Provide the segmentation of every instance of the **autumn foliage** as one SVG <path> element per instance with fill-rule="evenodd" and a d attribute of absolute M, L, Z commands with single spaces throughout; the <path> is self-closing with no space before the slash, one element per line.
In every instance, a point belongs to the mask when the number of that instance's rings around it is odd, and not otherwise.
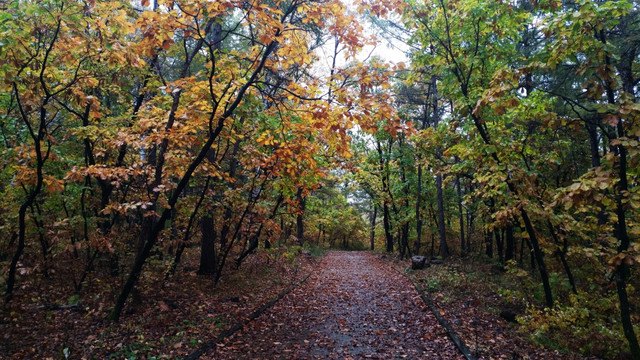
<path fill-rule="evenodd" d="M 520 310 L 520 325 L 541 342 L 552 342 L 568 328 L 575 337 L 569 350 L 604 357 L 629 356 L 640 360 L 637 263 L 640 259 L 640 106 L 638 96 L 640 47 L 637 4 L 630 1 L 412 1 L 362 1 L 346 4 L 338 0 L 108 1 L 0 1 L 0 282 L 6 303 L 28 305 L 44 287 L 82 298 L 105 296 L 104 316 L 118 322 L 124 310 L 142 302 L 139 291 L 194 272 L 217 284 L 251 258 L 272 262 L 274 252 L 293 259 L 292 247 L 384 248 L 405 258 L 415 254 L 444 258 L 453 255 L 493 262 L 522 288 L 500 288 L 502 300 Z M 408 65 L 361 54 L 382 43 L 369 34 L 376 25 L 408 43 Z M 91 285 L 95 281 L 109 284 L 104 292 Z M 596 332 L 598 345 L 587 341 Z"/>

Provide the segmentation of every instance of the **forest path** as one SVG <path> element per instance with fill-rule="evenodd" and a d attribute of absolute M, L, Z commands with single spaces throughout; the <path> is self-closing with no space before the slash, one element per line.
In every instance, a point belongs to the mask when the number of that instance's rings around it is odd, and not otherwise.
<path fill-rule="evenodd" d="M 402 358 L 419 359 L 457 359 L 462 357 L 434 316 L 425 305 L 411 283 L 374 254 L 366 252 L 336 252 L 328 252 L 308 280 L 278 302 L 266 312 L 202 357 L 209 359 L 344 359 L 357 358 L 394 359 Z"/>

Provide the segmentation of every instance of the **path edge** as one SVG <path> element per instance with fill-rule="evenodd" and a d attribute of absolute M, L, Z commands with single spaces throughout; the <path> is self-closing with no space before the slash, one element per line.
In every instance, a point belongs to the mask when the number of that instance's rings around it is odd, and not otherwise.
<path fill-rule="evenodd" d="M 467 360 L 476 360 L 469 349 L 466 345 L 456 334 L 454 330 L 447 320 L 442 316 L 435 305 L 433 301 L 415 281 L 405 272 L 398 270 L 396 267 L 392 266 L 395 270 L 409 280 L 413 285 L 420 295 L 422 299 L 446 331 L 448 335 L 465 358 Z"/>
<path fill-rule="evenodd" d="M 256 310 L 248 317 L 240 320 L 231 327 L 219 335 L 214 339 L 209 341 L 193 352 L 184 358 L 184 360 L 194 360 L 198 359 L 217 344 L 235 333 L 274 305 L 285 296 L 293 290 L 305 282 L 312 275 L 315 270 L 315 268 L 301 280 L 283 291 L 277 296 Z"/>

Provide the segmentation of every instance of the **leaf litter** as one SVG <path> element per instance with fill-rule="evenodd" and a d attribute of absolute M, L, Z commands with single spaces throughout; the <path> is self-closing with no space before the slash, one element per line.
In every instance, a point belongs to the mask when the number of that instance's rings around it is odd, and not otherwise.
<path fill-rule="evenodd" d="M 307 282 L 294 290 L 244 329 L 228 338 L 203 357 L 219 359 L 344 359 L 363 358 L 386 359 L 462 359 L 462 356 L 424 303 L 411 283 L 374 254 L 366 252 L 329 252 Z"/>

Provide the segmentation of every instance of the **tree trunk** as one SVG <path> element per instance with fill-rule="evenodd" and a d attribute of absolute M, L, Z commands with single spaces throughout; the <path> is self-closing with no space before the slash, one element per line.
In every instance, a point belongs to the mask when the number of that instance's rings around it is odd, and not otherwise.
<path fill-rule="evenodd" d="M 376 145 L 379 156 L 379 167 L 383 190 L 385 194 L 383 198 L 383 224 L 385 232 L 386 246 L 386 251 L 392 254 L 393 250 L 393 236 L 391 232 L 390 220 L 390 216 L 389 201 L 386 195 L 389 191 L 388 186 L 389 188 L 385 171 L 385 161 L 384 156 L 380 142 L 376 140 Z"/>
<path fill-rule="evenodd" d="M 201 237 L 200 266 L 198 272 L 201 275 L 212 275 L 215 273 L 217 265 L 215 247 L 215 240 L 216 236 L 215 232 L 213 216 L 210 214 L 205 214 L 201 219 Z"/>
<path fill-rule="evenodd" d="M 404 223 L 401 229 L 401 258 L 404 258 L 406 254 L 409 258 L 411 255 L 408 243 L 409 225 L 408 221 Z"/>
<path fill-rule="evenodd" d="M 626 258 L 615 268 L 615 279 L 618 296 L 620 304 L 620 310 L 621 320 L 625 337 L 629 343 L 631 353 L 634 359 L 640 359 L 640 345 L 637 340 L 631 319 L 631 313 L 626 284 L 630 274 L 630 267 L 627 263 Z M 618 171 L 619 181 L 616 192 L 616 212 L 618 220 L 615 227 L 615 236 L 620 242 L 618 249 L 619 254 L 625 253 L 630 245 L 630 239 L 627 232 L 625 208 L 623 203 L 624 193 L 628 192 L 628 186 L 626 170 L 627 166 L 627 152 L 623 145 L 618 146 L 619 167 Z M 623 134 L 622 122 L 618 122 L 618 133 Z"/>
<path fill-rule="evenodd" d="M 296 234 L 299 245 L 302 246 L 304 243 L 304 214 L 306 206 L 306 199 L 302 195 L 302 188 L 298 188 L 297 194 L 296 194 L 298 202 L 299 211 L 296 218 Z"/>
<path fill-rule="evenodd" d="M 34 203 L 44 184 L 44 178 L 43 169 L 46 159 L 48 158 L 51 146 L 47 147 L 46 154 L 43 154 L 42 147 L 42 143 L 47 134 L 47 114 L 46 107 L 51 97 L 52 96 L 46 95 L 40 108 L 39 125 L 35 132 L 31 131 L 31 127 L 29 126 L 31 136 L 34 143 L 34 147 L 36 158 L 36 184 L 29 193 L 19 209 L 18 215 L 18 246 L 10 264 L 8 276 L 6 282 L 5 302 L 10 301 L 13 297 L 13 293 L 18 263 L 25 247 L 26 239 L 26 212 Z M 17 85 L 14 84 L 14 90 L 23 121 L 28 124 L 30 120 L 26 114 L 22 111 L 22 105 L 19 98 Z M 56 41 L 57 33 L 52 41 L 52 45 Z"/>
<path fill-rule="evenodd" d="M 615 147 L 618 163 L 618 183 L 615 189 L 617 222 L 613 233 L 619 242 L 618 254 L 624 254 L 632 244 L 627 231 L 625 205 L 624 201 L 629 191 L 627 173 L 627 149 L 621 144 Z M 615 268 L 615 280 L 620 306 L 620 314 L 624 334 L 629 344 L 630 351 L 634 360 L 640 360 L 640 345 L 636 336 L 631 318 L 631 313 L 627 290 L 627 281 L 630 276 L 630 266 L 625 258 Z M 632 51 L 625 51 L 617 66 L 622 82 L 622 90 L 628 95 L 635 99 L 634 92 L 636 83 L 634 75 L 633 66 L 637 54 Z M 627 16 L 620 19 L 620 28 L 623 35 L 628 35 L 628 20 L 636 21 Z M 622 118 L 618 120 L 616 127 L 618 138 L 626 136 Z M 611 84 L 607 84 L 607 92 L 609 103 L 616 104 L 614 97 Z M 610 59 L 605 57 L 606 64 L 610 66 Z M 604 42 L 604 32 L 602 32 L 603 42 Z"/>
<path fill-rule="evenodd" d="M 520 245 L 520 249 L 519 266 L 522 267 L 523 267 L 524 263 L 524 248 L 525 240 L 523 236 L 521 239 Z"/>
<path fill-rule="evenodd" d="M 430 257 L 433 258 L 434 256 L 435 238 L 435 236 L 432 231 L 431 236 L 431 242 Z"/>
<path fill-rule="evenodd" d="M 249 241 L 249 245 L 247 249 L 236 259 L 236 268 L 240 267 L 242 261 L 249 255 L 255 251 L 258 247 L 259 239 L 264 228 L 265 221 L 262 221 L 257 231 L 251 238 Z M 271 220 L 275 218 L 278 210 L 280 206 L 284 200 L 284 195 L 280 194 L 272 211 L 270 215 L 267 220 Z"/>
<path fill-rule="evenodd" d="M 456 175 L 456 184 L 458 200 L 459 219 L 461 248 L 461 255 L 464 256 L 466 252 L 465 246 L 464 225 L 464 218 L 462 202 L 462 192 L 461 188 L 460 177 Z"/>
<path fill-rule="evenodd" d="M 148 237 L 142 252 L 135 260 L 130 273 L 119 295 L 115 305 L 110 315 L 110 319 L 117 322 L 128 297 L 137 281 L 142 270 L 143 266 L 158 238 L 160 232 L 163 228 L 170 215 L 171 210 L 176 204 L 183 191 L 187 186 L 193 174 L 205 158 L 207 153 L 211 148 L 214 142 L 218 137 L 224 127 L 225 122 L 235 111 L 240 104 L 250 86 L 252 86 L 257 80 L 258 76 L 262 71 L 269 55 L 276 49 L 277 45 L 275 41 L 267 46 L 259 63 L 247 81 L 238 90 L 235 96 L 235 100 L 226 107 L 224 112 L 216 121 L 215 116 L 215 111 L 210 114 L 209 122 L 211 127 L 207 141 L 203 144 L 197 156 L 192 160 L 183 176 L 180 179 L 175 189 L 171 195 L 167 203 L 169 209 L 165 209 L 161 214 L 156 224 L 153 228 Z"/>
<path fill-rule="evenodd" d="M 449 252 L 446 240 L 446 235 L 444 211 L 444 204 L 442 184 L 443 180 L 442 175 L 438 173 L 436 176 L 436 180 L 438 221 L 437 222 L 439 230 L 439 238 L 440 242 L 439 246 L 441 258 L 445 258 L 449 256 Z M 437 129 L 440 119 L 440 114 L 438 101 L 437 78 L 434 74 L 431 78 L 431 83 L 432 97 L 431 99 L 433 111 L 433 127 Z M 440 149 L 436 149 L 436 156 L 439 160 L 441 156 Z"/>
<path fill-rule="evenodd" d="M 386 202 L 383 206 L 383 226 L 385 231 L 386 243 L 386 251 L 390 253 L 394 252 L 393 251 L 393 236 L 391 232 L 389 217 L 390 217 L 389 208 L 388 204 Z"/>
<path fill-rule="evenodd" d="M 375 241 L 375 230 L 376 224 L 377 210 L 377 206 L 374 204 L 372 204 L 373 208 L 373 212 L 370 218 L 370 250 L 374 251 Z"/>
<path fill-rule="evenodd" d="M 467 220 L 468 218 L 467 225 L 467 233 L 466 240 L 467 244 L 466 248 L 469 253 L 473 253 L 472 252 L 471 236 L 473 228 L 473 223 L 475 218 L 474 214 L 469 211 L 469 208 L 467 208 Z"/>
<path fill-rule="evenodd" d="M 506 227 L 505 236 L 506 249 L 505 254 L 505 261 L 508 261 L 513 259 L 514 258 L 514 254 L 515 248 L 514 250 L 515 243 L 514 245 L 513 226 L 510 224 Z"/>
<path fill-rule="evenodd" d="M 401 251 L 401 259 L 406 255 L 411 258 L 411 251 L 409 247 L 409 243 L 408 238 L 410 225 L 408 220 L 404 220 L 402 225 L 401 232 L 401 239 L 400 243 Z M 404 185 L 404 208 L 407 213 L 410 207 L 409 201 L 410 193 L 409 184 L 406 178 L 406 167 L 401 165 L 401 180 Z M 403 147 L 403 137 L 400 137 L 399 147 Z"/>
<path fill-rule="evenodd" d="M 440 255 L 443 259 L 449 256 L 449 252 L 446 240 L 446 233 L 444 211 L 444 204 L 442 184 L 442 175 L 437 173 L 436 178 L 437 199 L 438 209 L 438 219 L 439 237 L 440 243 L 439 247 L 440 251 Z"/>
<path fill-rule="evenodd" d="M 183 239 L 177 249 L 175 253 L 174 260 L 170 270 L 165 276 L 165 280 L 168 279 L 168 276 L 174 273 L 180 261 L 185 248 L 187 245 L 190 238 L 191 230 L 193 226 L 199 209 L 202 204 L 207 193 L 208 187 L 212 177 L 207 177 L 206 181 L 204 185 L 200 196 L 193 211 L 191 212 L 187 226 L 184 233 Z"/>
<path fill-rule="evenodd" d="M 501 232 L 497 230 L 495 232 L 496 244 L 496 248 L 498 253 L 498 257 L 500 264 L 504 264 L 504 231 Z"/>
<path fill-rule="evenodd" d="M 423 226 L 421 214 L 421 202 L 422 196 L 421 192 L 422 172 L 422 166 L 419 162 L 418 166 L 417 179 L 416 204 L 416 208 L 415 212 L 416 220 L 416 233 L 417 231 L 416 240 L 414 246 L 414 253 L 419 254 L 421 243 L 422 226 Z"/>
<path fill-rule="evenodd" d="M 485 253 L 487 257 L 492 258 L 493 258 L 493 235 L 494 231 L 492 230 L 487 230 L 487 232 L 485 236 L 485 244 L 486 248 Z"/>

